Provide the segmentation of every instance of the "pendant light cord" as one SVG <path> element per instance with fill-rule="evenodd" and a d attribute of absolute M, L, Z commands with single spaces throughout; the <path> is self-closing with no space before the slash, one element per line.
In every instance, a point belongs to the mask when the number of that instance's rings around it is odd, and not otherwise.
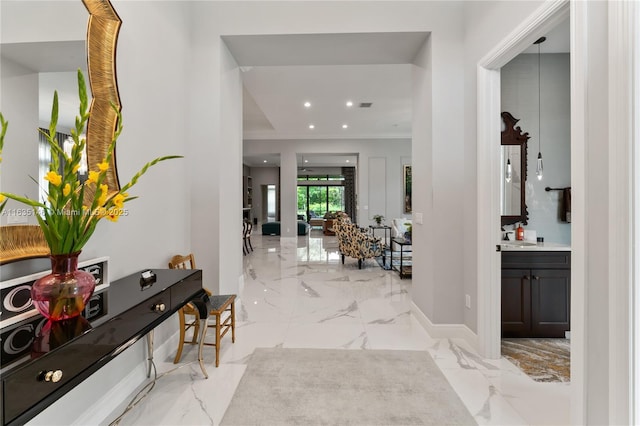
<path fill-rule="evenodd" d="M 539 154 L 541 151 L 541 123 L 540 125 L 541 119 L 541 76 L 540 78 L 541 73 L 541 69 L 540 60 L 541 56 L 540 51 L 540 44 L 542 43 L 538 43 L 538 99 L 539 114 L 538 127 L 538 134 L 539 150 Z"/>

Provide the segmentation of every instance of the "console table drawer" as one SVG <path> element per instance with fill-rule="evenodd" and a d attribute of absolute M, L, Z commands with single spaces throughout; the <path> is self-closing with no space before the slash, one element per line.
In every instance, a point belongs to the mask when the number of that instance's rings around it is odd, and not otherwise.
<path fill-rule="evenodd" d="M 43 405 L 47 406 L 57 398 L 58 389 L 66 393 L 130 345 L 122 342 L 134 342 L 150 330 L 152 325 L 159 323 L 172 314 L 171 305 L 170 289 L 166 289 L 134 307 L 122 315 L 87 334 L 81 335 L 74 340 L 38 359 L 37 363 L 30 363 L 18 369 L 3 380 L 4 415 L 3 422 L 8 424 L 22 414 Z M 62 374 L 57 381 L 52 376 L 48 382 L 45 377 L 47 372 Z M 141 324 L 149 324 L 149 330 L 141 331 Z M 53 330 L 49 336 L 55 335 Z"/>

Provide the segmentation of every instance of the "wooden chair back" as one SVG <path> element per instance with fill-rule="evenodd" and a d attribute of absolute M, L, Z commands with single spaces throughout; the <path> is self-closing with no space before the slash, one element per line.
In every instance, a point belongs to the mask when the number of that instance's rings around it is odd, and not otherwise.
<path fill-rule="evenodd" d="M 193 253 L 184 256 L 182 255 L 176 255 L 172 257 L 168 264 L 170 269 L 196 269 L 195 259 Z"/>

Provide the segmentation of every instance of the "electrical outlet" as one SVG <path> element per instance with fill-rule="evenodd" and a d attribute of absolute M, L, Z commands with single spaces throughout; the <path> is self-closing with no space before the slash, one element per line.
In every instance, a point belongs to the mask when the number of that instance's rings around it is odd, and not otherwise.
<path fill-rule="evenodd" d="M 26 224 L 28 221 L 27 216 L 17 215 L 9 215 L 7 218 L 7 224 Z"/>
<path fill-rule="evenodd" d="M 465 304 L 466 308 L 471 309 L 471 300 L 470 295 L 466 294 L 465 297 Z"/>

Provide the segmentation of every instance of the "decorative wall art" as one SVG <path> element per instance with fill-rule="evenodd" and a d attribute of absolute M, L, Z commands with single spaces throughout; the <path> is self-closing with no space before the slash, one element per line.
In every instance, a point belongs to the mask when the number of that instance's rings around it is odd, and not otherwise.
<path fill-rule="evenodd" d="M 412 213 L 412 182 L 411 165 L 403 165 L 403 184 L 404 206 L 404 213 Z"/>

